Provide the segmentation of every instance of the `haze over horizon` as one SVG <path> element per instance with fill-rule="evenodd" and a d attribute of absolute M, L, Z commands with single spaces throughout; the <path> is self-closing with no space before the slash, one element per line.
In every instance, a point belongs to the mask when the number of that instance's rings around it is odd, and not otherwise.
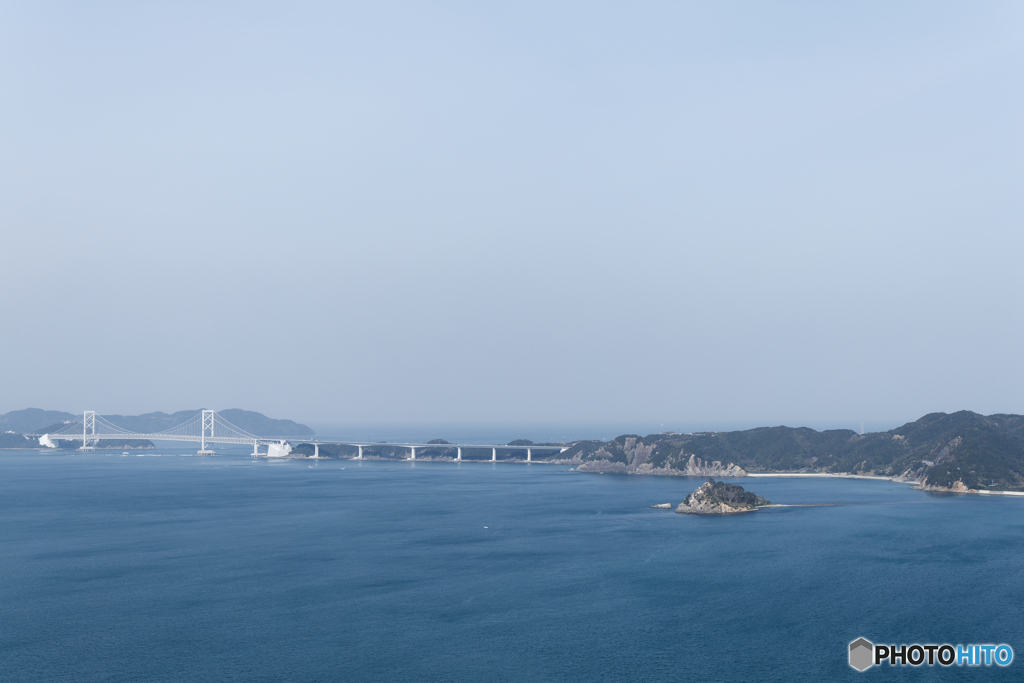
<path fill-rule="evenodd" d="M 890 431 L 915 421 L 840 423 L 824 422 L 820 423 L 806 422 L 784 424 L 728 421 L 708 421 L 684 420 L 674 423 L 659 423 L 648 420 L 609 420 L 590 422 L 518 422 L 472 423 L 452 421 L 395 422 L 379 421 L 342 421 L 326 422 L 306 421 L 289 415 L 264 415 L 268 418 L 291 420 L 312 429 L 320 440 L 340 439 L 344 440 L 396 442 L 425 442 L 435 438 L 464 443 L 503 443 L 516 439 L 529 439 L 538 442 L 568 442 L 593 439 L 608 440 L 626 434 L 646 435 L 669 432 L 687 433 L 700 432 L 730 432 L 766 427 L 808 427 L 817 431 L 840 429 L 859 431 L 863 426 L 865 433 Z M 3 419 L 6 414 L 0 413 L 0 431 L 4 430 Z M 179 411 L 151 411 L 170 415 Z M 131 429 L 130 425 L 122 424 L 115 419 L 116 424 Z M 81 416 L 78 412 L 64 411 L 74 416 Z M 227 411 L 228 407 L 215 407 L 219 411 Z M 294 441 L 301 437 L 288 437 Z M 113 417 L 110 412 L 103 417 Z"/>
<path fill-rule="evenodd" d="M 207 407 L 246 409 L 315 426 L 522 425 L 646 425 L 680 431 L 777 425 L 883 430 L 934 412 L 1024 413 L 1024 369 L 1014 359 L 1023 332 L 1024 177 L 1024 7 L 1016 3 L 605 3 L 539 3 L 510 6 L 400 3 L 178 4 L 7 3 L 0 5 L 0 82 L 8 98 L 0 116 L 0 220 L 4 260 L 0 273 L 0 413 L 25 408 L 128 414 Z"/>

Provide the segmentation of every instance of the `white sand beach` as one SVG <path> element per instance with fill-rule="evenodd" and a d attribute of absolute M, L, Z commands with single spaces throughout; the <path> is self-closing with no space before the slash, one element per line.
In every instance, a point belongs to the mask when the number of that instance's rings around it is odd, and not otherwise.
<path fill-rule="evenodd" d="M 804 477 L 837 478 L 872 479 L 917 486 L 920 482 L 899 480 L 894 478 L 874 475 L 860 475 L 840 473 L 751 473 L 748 472 L 747 477 Z M 973 494 L 1018 496 L 1024 496 L 1024 492 L 1012 491 L 979 490 L 967 492 L 959 492 L 957 493 Z"/>
<path fill-rule="evenodd" d="M 748 472 L 747 477 L 804 477 L 827 478 L 842 478 L 869 479 L 887 481 L 892 481 L 893 483 L 916 484 L 919 482 L 907 481 L 902 481 L 889 477 L 873 475 L 860 475 L 840 473 L 753 473 Z"/>

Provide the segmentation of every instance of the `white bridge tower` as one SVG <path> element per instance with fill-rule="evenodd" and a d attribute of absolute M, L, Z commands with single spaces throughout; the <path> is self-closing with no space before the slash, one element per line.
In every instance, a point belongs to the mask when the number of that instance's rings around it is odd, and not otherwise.
<path fill-rule="evenodd" d="M 215 415 L 215 411 L 203 409 L 202 414 L 201 448 L 196 455 L 205 456 L 209 456 L 216 455 L 215 451 L 211 450 L 207 450 L 206 443 L 206 438 L 214 436 Z"/>
<path fill-rule="evenodd" d="M 94 447 L 90 445 L 90 440 L 94 440 L 96 432 L 95 425 L 96 414 L 95 411 L 84 411 L 83 420 L 83 428 L 82 447 L 78 450 L 94 450 Z"/>

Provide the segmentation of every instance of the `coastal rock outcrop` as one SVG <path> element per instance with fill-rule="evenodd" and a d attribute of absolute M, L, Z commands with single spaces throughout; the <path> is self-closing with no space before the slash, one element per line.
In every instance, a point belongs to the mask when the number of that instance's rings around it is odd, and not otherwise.
<path fill-rule="evenodd" d="M 724 465 L 719 461 L 704 462 L 694 454 L 691 454 L 684 470 L 684 474 L 691 476 L 747 477 L 747 472 L 739 466 L 732 463 Z"/>
<path fill-rule="evenodd" d="M 922 483 L 914 487 L 915 489 L 936 492 L 972 493 L 978 493 L 977 489 L 967 487 L 964 483 L 962 479 L 958 479 L 949 486 L 945 486 L 931 485 L 926 483 Z"/>
<path fill-rule="evenodd" d="M 656 465 L 650 461 L 655 448 L 653 444 L 644 444 L 638 437 L 624 437 L 621 447 L 621 458 L 616 460 L 615 444 L 602 445 L 590 455 L 590 459 L 580 463 L 577 472 L 632 474 L 672 476 L 699 476 L 744 477 L 748 475 L 744 469 L 732 463 L 724 464 L 719 461 L 703 461 L 693 453 L 688 458 L 684 450 L 671 456 L 661 465 Z"/>
<path fill-rule="evenodd" d="M 770 504 L 767 500 L 750 492 L 746 491 L 740 486 L 710 479 L 684 498 L 684 500 L 676 509 L 676 513 L 709 515 L 720 514 L 733 514 L 751 511 Z"/>

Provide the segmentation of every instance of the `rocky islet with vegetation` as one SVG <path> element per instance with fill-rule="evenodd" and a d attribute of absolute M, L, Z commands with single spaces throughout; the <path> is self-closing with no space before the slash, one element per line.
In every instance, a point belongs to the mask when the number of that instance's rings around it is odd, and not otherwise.
<path fill-rule="evenodd" d="M 751 492 L 746 491 L 742 486 L 709 479 L 686 497 L 677 507 L 675 511 L 682 514 L 715 515 L 724 515 L 748 512 L 770 505 L 769 501 Z"/>

